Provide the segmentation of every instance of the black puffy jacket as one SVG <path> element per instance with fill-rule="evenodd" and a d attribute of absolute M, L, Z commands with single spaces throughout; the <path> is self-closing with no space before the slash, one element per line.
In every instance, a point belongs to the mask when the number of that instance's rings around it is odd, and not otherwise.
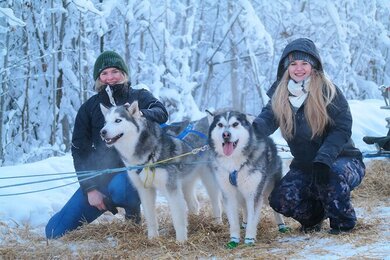
<path fill-rule="evenodd" d="M 304 104 L 299 108 L 295 115 L 295 132 L 292 140 L 287 140 L 291 153 L 294 158 L 290 167 L 297 167 L 303 169 L 310 169 L 313 162 L 322 162 L 330 167 L 338 156 L 348 156 L 362 159 L 362 153 L 355 147 L 351 138 L 352 118 L 348 103 L 341 91 L 337 88 L 337 93 L 335 97 L 327 107 L 327 111 L 333 123 L 327 127 L 325 133 L 321 136 L 317 136 L 311 139 L 311 130 L 304 114 Z M 277 79 L 266 94 L 271 98 L 285 71 L 283 67 L 284 58 L 291 52 L 296 50 L 308 53 L 317 59 L 319 63 L 318 70 L 324 71 L 319 54 L 313 42 L 308 39 L 302 38 L 292 42 L 285 48 L 278 66 Z M 268 136 L 275 132 L 279 126 L 272 109 L 271 99 L 256 119 L 253 124 L 256 134 L 260 136 Z"/>
<path fill-rule="evenodd" d="M 75 169 L 78 173 L 78 178 L 82 189 L 84 193 L 105 185 L 110 181 L 115 174 L 103 174 L 90 179 L 79 172 L 82 171 L 89 171 L 110 169 L 124 167 L 119 155 L 114 147 L 108 148 L 100 136 L 100 131 L 104 125 L 105 120 L 100 108 L 100 102 L 107 107 L 112 107 L 108 95 L 104 89 L 88 99 L 80 108 L 76 117 L 72 139 L 72 153 Z M 127 84 L 119 84 L 111 87 L 113 97 L 115 101 L 116 105 L 124 105 L 126 102 L 131 103 L 137 100 L 141 111 L 146 118 L 161 124 L 166 122 L 168 118 L 168 114 L 163 104 L 148 91 L 144 89 L 133 89 Z"/>

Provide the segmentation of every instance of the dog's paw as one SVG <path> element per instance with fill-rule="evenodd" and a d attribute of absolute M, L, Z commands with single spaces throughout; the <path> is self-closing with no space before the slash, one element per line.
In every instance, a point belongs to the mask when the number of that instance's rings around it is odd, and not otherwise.
<path fill-rule="evenodd" d="M 228 249 L 232 249 L 236 248 L 239 244 L 239 238 L 233 237 L 232 236 L 230 242 L 225 245 L 226 248 Z"/>
<path fill-rule="evenodd" d="M 286 233 L 291 231 L 291 228 L 287 226 L 284 224 L 279 224 L 278 227 L 278 231 L 282 233 Z"/>
<path fill-rule="evenodd" d="M 245 238 L 245 242 L 244 242 L 246 246 L 254 246 L 255 244 L 255 239 L 253 238 Z"/>

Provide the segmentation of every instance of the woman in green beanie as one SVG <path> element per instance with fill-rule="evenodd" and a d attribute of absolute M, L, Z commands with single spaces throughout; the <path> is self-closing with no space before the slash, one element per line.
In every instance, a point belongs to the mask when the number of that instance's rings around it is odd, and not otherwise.
<path fill-rule="evenodd" d="M 111 169 L 125 167 L 116 149 L 108 148 L 100 136 L 100 131 L 104 124 L 104 117 L 100 109 L 100 103 L 108 107 L 130 103 L 137 101 L 142 115 L 148 119 L 162 124 L 168 120 L 168 114 L 163 104 L 148 91 L 144 89 L 132 89 L 128 80 L 128 69 L 122 57 L 113 51 L 104 51 L 97 59 L 94 66 L 93 76 L 95 81 L 95 89 L 97 93 L 87 100 L 80 108 L 76 117 L 72 139 L 72 153 L 75 169 L 78 173 L 80 187 L 61 210 L 50 219 L 46 227 L 46 238 L 57 238 L 78 227 L 84 222 L 90 223 L 108 210 L 115 214 L 117 206 L 125 209 L 125 218 L 140 223 L 140 200 L 137 192 L 131 183 L 126 172 L 120 172 L 108 174 L 102 174 L 92 178 L 83 176 L 78 172 Z"/>

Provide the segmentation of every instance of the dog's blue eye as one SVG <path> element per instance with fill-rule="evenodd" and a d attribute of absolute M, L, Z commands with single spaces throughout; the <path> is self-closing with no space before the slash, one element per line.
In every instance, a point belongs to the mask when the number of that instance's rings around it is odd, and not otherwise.
<path fill-rule="evenodd" d="M 239 124 L 240 123 L 237 122 L 233 123 L 233 127 L 237 127 Z"/>
<path fill-rule="evenodd" d="M 117 119 L 116 118 L 115 123 L 119 123 L 123 120 L 120 119 Z"/>
<path fill-rule="evenodd" d="M 222 129 L 223 125 L 222 123 L 218 123 L 218 125 L 217 123 L 218 127 L 221 127 Z"/>

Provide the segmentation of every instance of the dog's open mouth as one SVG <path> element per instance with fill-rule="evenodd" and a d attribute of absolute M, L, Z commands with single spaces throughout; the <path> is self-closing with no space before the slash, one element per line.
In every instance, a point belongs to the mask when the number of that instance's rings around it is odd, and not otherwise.
<path fill-rule="evenodd" d="M 230 156 L 233 152 L 237 145 L 239 140 L 238 140 L 234 142 L 225 142 L 222 144 L 223 148 L 223 151 L 226 156 Z"/>
<path fill-rule="evenodd" d="M 107 145 L 111 145 L 115 143 L 117 140 L 123 136 L 123 133 L 120 134 L 112 138 L 104 138 L 104 140 Z"/>

